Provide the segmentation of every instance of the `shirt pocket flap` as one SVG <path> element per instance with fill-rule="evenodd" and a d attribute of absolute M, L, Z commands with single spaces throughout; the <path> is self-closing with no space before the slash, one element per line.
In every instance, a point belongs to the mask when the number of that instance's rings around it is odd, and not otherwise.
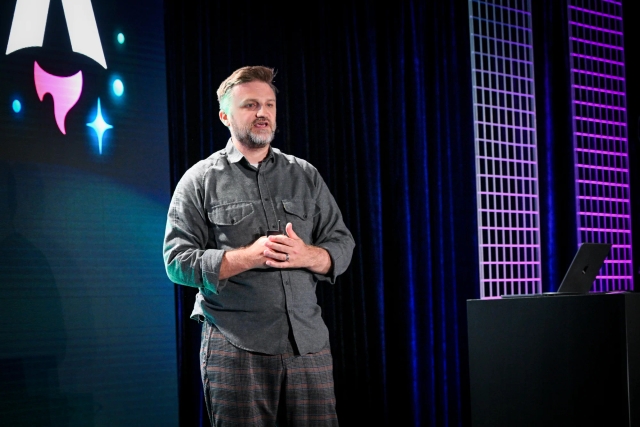
<path fill-rule="evenodd" d="M 222 226 L 235 225 L 239 223 L 254 213 L 253 205 L 248 202 L 242 202 L 238 203 L 234 203 L 214 206 L 208 214 L 210 221 L 214 224 Z"/>
<path fill-rule="evenodd" d="M 283 200 L 283 205 L 284 209 L 287 213 L 295 216 L 303 220 L 306 220 L 311 218 L 318 214 L 320 210 L 314 200 L 310 199 L 292 199 L 290 200 Z"/>

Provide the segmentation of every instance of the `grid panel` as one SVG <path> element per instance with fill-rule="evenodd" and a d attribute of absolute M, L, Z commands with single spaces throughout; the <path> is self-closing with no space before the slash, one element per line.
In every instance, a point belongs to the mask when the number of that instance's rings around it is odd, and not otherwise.
<path fill-rule="evenodd" d="M 578 234 L 579 242 L 612 242 L 612 251 L 600 272 L 592 290 L 598 292 L 633 289 L 629 176 L 625 75 L 621 2 L 612 0 L 569 0 L 568 5 L 570 55 L 571 59 L 574 161 Z"/>
<path fill-rule="evenodd" d="M 533 69 L 533 54 L 531 24 L 531 8 L 529 0 L 469 0 L 470 19 L 476 163 L 480 266 L 480 298 L 505 295 L 541 293 L 539 211 L 537 157 Z"/>

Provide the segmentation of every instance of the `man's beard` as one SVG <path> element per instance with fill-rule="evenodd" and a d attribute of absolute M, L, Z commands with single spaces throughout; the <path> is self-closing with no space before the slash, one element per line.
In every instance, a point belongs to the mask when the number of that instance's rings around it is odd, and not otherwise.
<path fill-rule="evenodd" d="M 257 134 L 252 132 L 252 129 L 255 122 L 245 128 L 240 128 L 231 120 L 231 127 L 238 141 L 244 146 L 251 149 L 261 148 L 271 143 L 274 138 L 276 126 L 274 122 L 271 132 Z"/>

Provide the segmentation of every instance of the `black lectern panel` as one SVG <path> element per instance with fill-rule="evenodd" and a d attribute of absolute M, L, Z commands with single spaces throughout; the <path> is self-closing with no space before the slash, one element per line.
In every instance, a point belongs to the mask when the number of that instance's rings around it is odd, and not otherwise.
<path fill-rule="evenodd" d="M 487 426 L 582 426 L 602 425 L 611 426 L 638 426 L 639 398 L 638 394 L 640 337 L 640 294 L 592 294 L 576 296 L 543 296 L 536 298 L 518 298 L 487 300 L 471 300 L 467 301 L 468 317 L 472 420 L 474 427 Z"/>

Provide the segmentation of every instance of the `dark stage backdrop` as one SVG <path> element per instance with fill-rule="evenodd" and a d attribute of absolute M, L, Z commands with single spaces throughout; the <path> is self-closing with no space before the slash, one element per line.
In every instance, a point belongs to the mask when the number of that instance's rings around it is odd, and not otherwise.
<path fill-rule="evenodd" d="M 463 425 L 468 413 L 465 300 L 478 295 L 474 161 L 467 1 L 439 2 L 410 1 L 393 4 L 315 2 L 296 7 L 284 2 L 234 4 L 226 2 L 199 1 L 195 5 L 169 0 L 165 2 L 172 179 L 174 185 L 188 167 L 224 146 L 230 135 L 219 121 L 215 91 L 222 80 L 242 65 L 265 65 L 277 68 L 279 130 L 273 146 L 308 160 L 318 168 L 332 191 L 358 244 L 350 268 L 334 285 L 319 285 L 318 295 L 331 336 L 340 423 L 344 425 Z M 183 426 L 207 425 L 208 419 L 202 414 L 197 356 L 199 325 L 187 319 L 193 305 L 194 289 L 176 288 L 180 342 L 180 414 Z"/>
<path fill-rule="evenodd" d="M 340 425 L 437 426 L 470 425 L 465 300 L 479 296 L 475 190 L 475 166 L 467 0 L 382 2 L 315 2 L 297 6 L 282 1 L 234 3 L 202 0 L 193 3 L 165 0 L 165 10 L 171 163 L 171 178 L 174 185 L 189 166 L 225 146 L 229 131 L 219 122 L 215 91 L 222 80 L 241 65 L 265 65 L 277 68 L 279 130 L 273 146 L 308 160 L 318 168 L 331 189 L 357 242 L 352 264 L 335 285 L 320 285 L 317 292 L 331 336 Z M 563 172 L 572 161 L 570 149 L 570 110 L 566 48 L 561 41 L 566 29 L 565 3 L 557 0 L 534 1 L 534 21 L 541 206 L 543 226 L 543 284 L 557 283 L 575 248 L 572 183 Z M 198 365 L 199 325 L 188 319 L 196 290 L 176 286 L 176 304 L 178 325 L 180 418 L 182 426 L 205 426 L 208 422 L 202 399 Z M 633 148 L 631 165 L 637 156 Z"/>

